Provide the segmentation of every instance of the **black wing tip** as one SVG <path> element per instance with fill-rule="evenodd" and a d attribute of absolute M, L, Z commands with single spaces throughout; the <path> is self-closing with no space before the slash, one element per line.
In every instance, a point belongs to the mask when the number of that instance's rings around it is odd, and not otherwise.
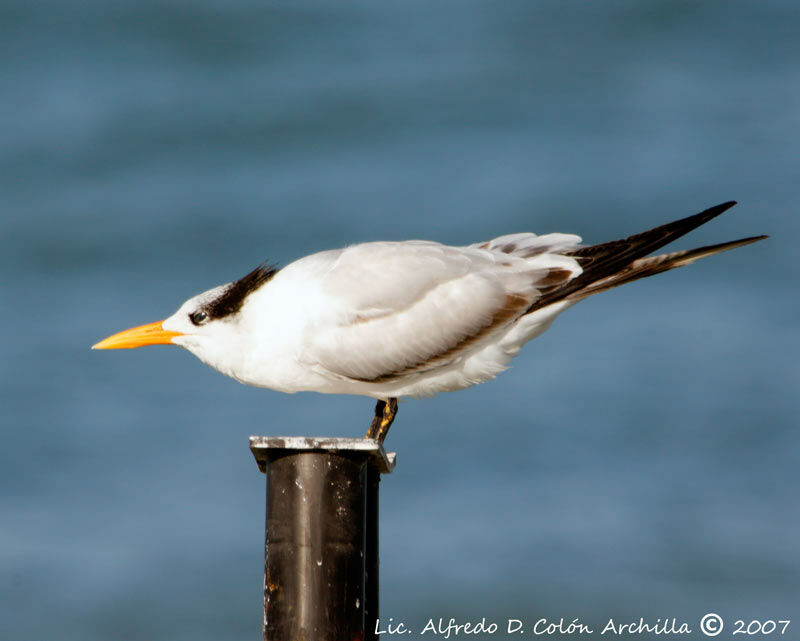
<path fill-rule="evenodd" d="M 725 251 L 729 249 L 737 248 L 743 246 L 757 242 L 768 238 L 768 235 L 760 235 L 756 236 L 746 237 L 735 240 L 699 248 L 687 251 L 694 251 L 713 250 L 717 249 L 721 251 Z"/>
<path fill-rule="evenodd" d="M 707 212 L 716 211 L 715 216 L 723 213 L 734 206 L 738 204 L 739 201 L 731 200 L 720 204 L 705 211 Z M 770 235 L 764 234 L 760 235 L 744 238 L 739 241 L 735 241 L 744 244 L 754 243 L 758 241 L 768 239 Z"/>
<path fill-rule="evenodd" d="M 671 222 L 641 233 L 631 236 L 625 240 L 631 240 L 643 238 L 657 238 L 660 232 L 662 239 L 658 241 L 657 245 L 651 248 L 651 251 L 670 243 L 715 218 L 739 203 L 734 200 L 730 200 L 706 209 L 693 215 Z"/>
<path fill-rule="evenodd" d="M 730 200 L 709 208 L 684 220 L 701 220 L 705 222 L 715 217 L 720 215 L 731 208 L 738 204 L 738 202 L 734 200 Z"/>

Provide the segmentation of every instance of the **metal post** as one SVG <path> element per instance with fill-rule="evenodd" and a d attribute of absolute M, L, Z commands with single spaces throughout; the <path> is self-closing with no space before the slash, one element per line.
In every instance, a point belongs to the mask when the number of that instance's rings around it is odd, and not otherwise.
<path fill-rule="evenodd" d="M 396 455 L 386 453 L 378 442 L 364 439 L 332 439 L 293 437 L 250 437 L 250 447 L 261 470 L 267 476 L 263 641 L 367 641 L 378 638 L 374 634 L 378 611 L 378 486 L 380 474 L 392 472 Z"/>
<path fill-rule="evenodd" d="M 365 619 L 366 641 L 378 641 L 379 637 L 375 634 L 377 622 L 379 618 L 379 487 L 381 471 L 377 465 L 369 465 L 367 471 L 367 493 L 366 516 L 367 520 L 366 539 L 366 545 L 365 590 L 366 594 L 365 609 Z M 392 454 L 392 464 L 394 464 L 394 454 Z"/>

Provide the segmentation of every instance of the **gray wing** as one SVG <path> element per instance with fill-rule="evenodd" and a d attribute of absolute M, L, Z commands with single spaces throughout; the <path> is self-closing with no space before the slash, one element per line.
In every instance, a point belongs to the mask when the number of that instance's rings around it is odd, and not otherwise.
<path fill-rule="evenodd" d="M 411 373 L 428 371 L 458 359 L 513 323 L 546 291 L 579 273 L 576 260 L 543 251 L 529 258 L 477 246 L 457 248 L 421 241 L 409 241 L 401 243 L 370 243 L 345 249 L 322 282 L 325 293 L 330 300 L 336 322 L 321 324 L 309 339 L 303 361 L 326 375 L 368 382 L 386 382 Z"/>

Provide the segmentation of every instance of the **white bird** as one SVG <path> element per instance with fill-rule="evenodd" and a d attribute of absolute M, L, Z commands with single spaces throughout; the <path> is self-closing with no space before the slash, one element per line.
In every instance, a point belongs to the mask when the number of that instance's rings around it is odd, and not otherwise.
<path fill-rule="evenodd" d="M 290 393 L 301 391 L 362 395 L 378 399 L 374 417 L 365 437 L 383 441 L 397 411 L 397 398 L 426 396 L 461 389 L 492 379 L 505 369 L 524 344 L 544 332 L 562 311 L 591 295 L 637 279 L 691 263 L 695 260 L 766 238 L 758 236 L 700 248 L 652 256 L 647 255 L 730 208 L 736 202 L 728 202 L 694 215 L 621 240 L 585 247 L 577 235 L 518 233 L 460 248 L 427 241 L 371 242 L 313 254 L 279 269 L 264 264 L 237 281 L 214 288 L 191 298 L 166 320 L 123 331 L 95 344 L 94 349 L 129 348 L 153 344 L 179 344 L 209 366 L 243 383 Z"/>

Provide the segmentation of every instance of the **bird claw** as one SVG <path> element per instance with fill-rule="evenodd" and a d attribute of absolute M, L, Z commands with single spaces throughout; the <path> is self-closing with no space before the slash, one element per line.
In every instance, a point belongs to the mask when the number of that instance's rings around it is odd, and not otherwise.
<path fill-rule="evenodd" d="M 376 405 L 373 419 L 365 435 L 365 438 L 376 440 L 382 444 L 385 439 L 389 429 L 396 416 L 398 408 L 398 404 L 397 399 L 392 397 L 388 401 L 379 400 Z"/>

